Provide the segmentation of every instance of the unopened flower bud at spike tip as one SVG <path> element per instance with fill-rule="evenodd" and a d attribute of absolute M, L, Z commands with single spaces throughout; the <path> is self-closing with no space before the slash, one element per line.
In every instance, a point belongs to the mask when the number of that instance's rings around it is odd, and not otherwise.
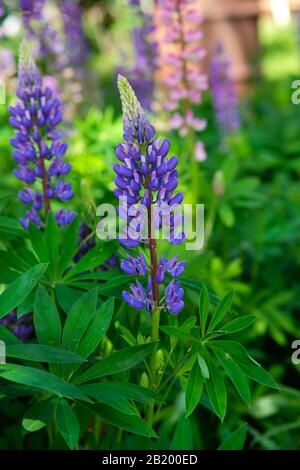
<path fill-rule="evenodd" d="M 118 87 L 122 104 L 123 118 L 124 140 L 128 143 L 135 143 L 142 144 L 147 142 L 150 143 L 155 135 L 155 129 L 150 123 L 130 84 L 126 78 L 119 74 L 118 77 Z"/>
<path fill-rule="evenodd" d="M 42 81 L 33 56 L 32 50 L 32 46 L 31 42 L 24 38 L 22 39 L 19 49 L 18 77 L 19 79 L 19 88 L 28 86 L 30 82 L 35 85 L 40 86 Z"/>

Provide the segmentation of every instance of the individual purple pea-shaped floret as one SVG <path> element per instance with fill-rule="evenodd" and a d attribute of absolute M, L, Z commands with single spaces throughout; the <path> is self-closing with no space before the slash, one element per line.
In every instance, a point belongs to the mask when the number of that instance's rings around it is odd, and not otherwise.
<path fill-rule="evenodd" d="M 136 279 L 136 285 L 131 285 L 130 288 L 131 293 L 129 293 L 125 291 L 122 292 L 122 299 L 132 307 L 138 310 L 139 310 L 143 309 L 146 305 L 147 299 L 146 294 L 143 287 L 140 282 Z"/>

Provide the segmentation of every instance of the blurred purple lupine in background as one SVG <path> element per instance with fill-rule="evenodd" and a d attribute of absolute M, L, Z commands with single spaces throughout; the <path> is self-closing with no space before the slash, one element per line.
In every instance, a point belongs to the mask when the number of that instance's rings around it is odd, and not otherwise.
<path fill-rule="evenodd" d="M 37 57 L 42 63 L 44 69 L 48 77 L 52 77 L 52 81 L 59 83 L 59 88 L 64 91 L 58 95 L 55 91 L 58 85 L 50 86 L 50 87 L 55 96 L 59 96 L 62 102 L 66 122 L 70 122 L 75 113 L 77 106 L 83 99 L 82 84 L 84 76 L 84 71 L 83 62 L 89 53 L 83 32 L 82 23 L 82 12 L 78 0 L 65 0 L 62 2 L 52 2 L 45 0 L 39 0 L 35 1 L 27 0 L 19 0 L 23 24 L 25 31 L 25 36 L 32 41 L 35 48 Z"/>
<path fill-rule="evenodd" d="M 12 52 L 8 49 L 4 48 L 0 48 L 0 76 L 2 81 L 7 85 L 11 84 L 9 83 L 10 79 L 14 76 L 16 70 L 16 66 L 14 60 Z"/>
<path fill-rule="evenodd" d="M 125 302 L 134 308 L 139 310 L 146 308 L 152 312 L 156 312 L 166 307 L 172 315 L 176 315 L 182 310 L 184 293 L 178 281 L 172 280 L 166 288 L 164 300 L 160 297 L 160 285 L 164 284 L 167 275 L 172 278 L 176 278 L 183 273 L 186 262 L 178 263 L 177 257 L 168 261 L 163 255 L 158 262 L 156 240 L 153 236 L 153 228 L 162 229 L 165 222 L 162 216 L 164 210 L 169 209 L 171 216 L 168 220 L 169 241 L 174 244 L 182 243 L 185 234 L 177 232 L 178 227 L 176 215 L 171 211 L 182 203 L 183 197 L 182 193 L 172 195 L 178 184 L 178 175 L 176 168 L 179 160 L 175 156 L 168 158 L 170 144 L 167 139 L 163 140 L 155 137 L 155 130 L 149 121 L 127 80 L 119 75 L 118 82 L 123 111 L 124 143 L 119 144 L 116 151 L 117 157 L 121 163 L 113 165 L 117 175 L 115 179 L 116 189 L 115 194 L 119 201 L 119 213 L 126 221 L 125 238 L 119 237 L 120 243 L 128 249 L 139 246 L 143 238 L 143 228 L 147 225 L 147 247 L 149 251 L 150 265 L 141 253 L 137 258 L 130 256 L 125 260 L 121 260 L 121 268 L 125 273 L 132 275 L 149 276 L 146 288 L 138 281 L 130 286 L 130 292 L 123 291 L 122 296 Z M 127 216 L 128 209 L 135 212 L 139 219 L 134 221 L 134 216 Z M 153 212 L 155 204 L 162 211 L 158 216 Z M 142 207 L 147 211 L 140 218 Z"/>
<path fill-rule="evenodd" d="M 148 12 L 143 11 L 140 0 L 128 0 L 133 10 L 136 23 L 137 23 L 132 32 L 132 39 L 134 50 L 134 63 L 132 67 L 127 70 L 122 67 L 119 68 L 119 72 L 127 75 L 130 82 L 135 90 L 136 95 L 146 111 L 151 111 L 154 92 L 154 74 L 157 68 L 157 54 L 158 46 L 152 35 L 155 29 L 152 15 Z"/>
<path fill-rule="evenodd" d="M 238 108 L 238 101 L 234 82 L 230 76 L 230 62 L 226 57 L 224 50 L 221 44 L 218 44 L 215 48 L 213 57 L 211 61 L 211 86 L 216 120 L 219 127 L 222 143 L 222 147 L 225 151 L 227 137 L 236 132 L 240 129 L 240 118 Z"/>
<path fill-rule="evenodd" d="M 180 136 L 190 136 L 195 132 L 202 131 L 206 126 L 206 121 L 195 116 L 193 109 L 194 105 L 200 105 L 202 98 L 202 92 L 208 88 L 207 77 L 201 65 L 202 61 L 206 55 L 206 51 L 202 45 L 202 39 L 203 35 L 201 31 L 202 17 L 197 10 L 197 2 L 193 0 L 158 0 L 158 21 L 164 26 L 164 33 L 160 50 L 160 67 L 168 67 L 168 72 L 163 73 L 163 81 L 167 97 L 164 107 L 172 114 L 169 123 L 169 128 L 178 130 Z M 194 142 L 194 159 L 205 160 L 205 151 L 201 142 Z"/>
<path fill-rule="evenodd" d="M 54 66 L 57 70 L 60 66 L 62 56 L 63 58 L 64 48 L 62 42 L 60 39 L 58 32 L 53 26 L 53 22 L 48 17 L 45 12 L 45 8 L 47 4 L 47 0 L 20 0 L 20 10 L 22 15 L 22 19 L 25 30 L 26 36 L 28 39 L 37 41 L 36 42 L 38 56 L 43 57 L 55 64 Z"/>
<path fill-rule="evenodd" d="M 62 6 L 62 16 L 64 27 L 65 39 L 66 53 L 68 65 L 82 69 L 82 62 L 86 59 L 88 51 L 82 27 L 82 12 L 79 3 L 75 0 L 64 0 Z"/>
<path fill-rule="evenodd" d="M 6 328 L 16 335 L 20 340 L 25 341 L 31 337 L 33 333 L 32 316 L 33 315 L 27 314 L 18 319 L 17 316 L 17 312 L 15 309 L 4 318 L 0 319 L 0 325 Z"/>
<path fill-rule="evenodd" d="M 14 106 L 9 107 L 10 117 L 10 123 L 16 131 L 15 138 L 11 139 L 11 143 L 14 149 L 13 153 L 14 159 L 18 166 L 14 171 L 15 176 L 26 184 L 23 190 L 19 192 L 19 199 L 31 209 L 26 212 L 25 217 L 20 220 L 23 227 L 27 229 L 30 221 L 34 222 L 38 228 L 42 226 L 41 213 L 43 209 L 46 217 L 51 209 L 51 200 L 68 201 L 73 195 L 71 184 L 65 182 L 64 178 L 70 171 L 71 165 L 63 160 L 68 146 L 61 141 L 61 134 L 56 128 L 63 118 L 59 99 L 53 99 L 51 89 L 43 87 L 42 79 L 33 59 L 30 47 L 23 41 L 20 49 L 19 72 L 19 80 L 17 95 L 20 101 Z M 75 213 L 69 210 L 59 209 L 56 214 L 56 220 L 59 225 L 69 224 L 75 218 Z M 36 183 L 40 183 L 38 190 L 32 186 Z"/>

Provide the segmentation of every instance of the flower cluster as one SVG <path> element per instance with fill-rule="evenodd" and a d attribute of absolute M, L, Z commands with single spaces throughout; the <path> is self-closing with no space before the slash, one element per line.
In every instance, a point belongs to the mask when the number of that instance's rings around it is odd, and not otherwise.
<path fill-rule="evenodd" d="M 170 128 L 178 130 L 181 136 L 186 136 L 192 131 L 201 132 L 206 126 L 206 120 L 195 117 L 192 106 L 201 102 L 203 91 L 208 88 L 207 77 L 203 72 L 201 64 L 206 54 L 206 50 L 202 45 L 202 34 L 201 30 L 202 16 L 197 12 L 198 5 L 196 0 L 158 0 L 158 19 L 165 29 L 160 50 L 160 66 L 164 71 L 163 80 L 168 98 L 164 106 L 171 113 Z M 206 159 L 203 147 L 200 141 L 196 146 L 196 159 L 201 160 Z"/>
<path fill-rule="evenodd" d="M 51 60 L 58 61 L 63 55 L 64 49 L 59 37 L 57 30 L 52 26 L 51 22 L 47 20 L 45 12 L 46 0 L 20 0 L 20 10 L 22 14 L 22 19 L 27 38 L 36 40 L 38 45 L 38 53 L 40 57 L 51 57 Z"/>
<path fill-rule="evenodd" d="M 11 139 L 11 143 L 14 149 L 13 154 L 14 159 L 18 166 L 14 171 L 15 176 L 26 184 L 25 188 L 19 193 L 19 199 L 31 208 L 20 221 L 24 228 L 28 228 L 30 220 L 39 227 L 43 224 L 39 214 L 43 208 L 46 214 L 51 210 L 50 201 L 54 199 L 61 201 L 69 201 L 73 195 L 71 184 L 66 182 L 64 178 L 70 171 L 71 165 L 63 160 L 67 149 L 67 144 L 61 141 L 61 133 L 56 129 L 62 118 L 62 114 L 59 99 L 53 99 L 51 89 L 43 87 L 41 75 L 37 69 L 28 46 L 23 42 L 21 46 L 19 68 L 19 82 L 17 92 L 19 102 L 9 108 L 10 116 L 10 123 L 16 131 L 15 138 Z M 57 224 L 62 225 L 70 223 L 75 218 L 75 213 L 68 210 L 59 209 L 56 214 Z M 39 189 L 35 189 L 34 184 L 41 182 Z"/>
<path fill-rule="evenodd" d="M 9 314 L 0 320 L 0 325 L 8 329 L 17 336 L 20 340 L 25 341 L 31 337 L 33 333 L 33 327 L 30 314 L 25 315 L 18 319 L 16 310 L 14 310 Z"/>
<path fill-rule="evenodd" d="M 62 16 L 64 25 L 65 41 L 69 65 L 76 67 L 80 67 L 87 56 L 87 46 L 83 32 L 82 25 L 82 12 L 79 4 L 74 0 L 64 0 L 62 6 Z"/>
<path fill-rule="evenodd" d="M 121 164 L 115 164 L 114 169 L 117 175 L 115 181 L 117 187 L 115 194 L 119 200 L 119 215 L 126 220 L 125 235 L 119 238 L 120 243 L 127 248 L 134 248 L 140 245 L 141 241 L 145 240 L 150 256 L 150 266 L 147 262 L 145 256 L 141 254 L 137 257 L 130 256 L 121 262 L 121 269 L 128 274 L 149 278 L 145 288 L 139 280 L 130 286 L 130 292 L 123 291 L 123 298 L 128 304 L 137 309 L 146 308 L 151 311 L 157 308 L 167 308 L 173 314 L 177 314 L 183 309 L 183 291 L 179 285 L 179 281 L 172 280 L 165 290 L 165 301 L 160 301 L 160 287 L 165 281 L 167 275 L 174 279 L 182 274 L 186 262 L 178 262 L 177 257 L 169 261 L 163 255 L 158 263 L 156 239 L 153 235 L 153 229 L 162 229 L 166 223 L 165 214 L 169 214 L 167 221 L 169 235 L 168 240 L 174 244 L 182 243 L 185 234 L 177 229 L 182 223 L 182 216 L 176 217 L 175 210 L 181 203 L 183 199 L 182 193 L 174 194 L 178 184 L 178 174 L 176 169 L 178 162 L 177 156 L 168 157 L 170 145 L 169 141 L 155 138 L 155 130 L 149 121 L 127 80 L 119 75 L 118 84 L 122 103 L 124 122 L 124 143 L 119 144 L 115 153 Z M 143 237 L 145 225 L 147 229 L 147 236 Z"/>
<path fill-rule="evenodd" d="M 216 119 L 220 130 L 223 145 L 225 145 L 226 138 L 231 134 L 239 130 L 240 126 L 240 118 L 238 110 L 238 102 L 234 82 L 230 76 L 230 62 L 226 57 L 222 45 L 218 45 L 215 49 L 213 58 L 211 61 L 211 86 Z"/>
<path fill-rule="evenodd" d="M 157 68 L 157 53 L 158 45 L 152 36 L 155 29 L 152 15 L 143 11 L 140 4 L 140 0 L 130 0 L 129 2 L 134 10 L 134 13 L 137 24 L 133 29 L 132 34 L 132 39 L 134 50 L 134 64 L 126 73 L 135 90 L 136 94 L 144 109 L 150 111 L 152 104 L 154 92 L 154 74 Z M 124 73 L 124 69 L 120 69 L 120 72 Z"/>

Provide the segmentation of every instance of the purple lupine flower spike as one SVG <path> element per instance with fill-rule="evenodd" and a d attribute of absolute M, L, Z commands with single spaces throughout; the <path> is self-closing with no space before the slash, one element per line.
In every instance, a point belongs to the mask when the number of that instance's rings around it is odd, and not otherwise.
<path fill-rule="evenodd" d="M 213 102 L 217 124 L 218 124 L 222 141 L 222 147 L 226 149 L 226 138 L 240 129 L 240 118 L 238 108 L 238 101 L 235 88 L 235 84 L 230 75 L 230 63 L 226 56 L 222 45 L 220 44 L 215 47 L 213 58 L 211 61 L 211 83 Z"/>
<path fill-rule="evenodd" d="M 51 199 L 62 201 L 68 201 L 74 195 L 70 183 L 65 183 L 64 178 L 71 170 L 71 165 L 62 160 L 67 149 L 67 145 L 61 142 L 60 136 L 56 129 L 62 118 L 61 108 L 59 100 L 53 99 L 51 89 L 43 87 L 41 76 L 35 64 L 29 46 L 23 42 L 20 49 L 19 78 L 17 93 L 19 100 L 16 105 L 9 108 L 10 114 L 10 123 L 16 131 L 16 135 L 11 141 L 13 148 L 13 156 L 18 167 L 14 169 L 15 176 L 27 185 L 19 194 L 20 201 L 31 207 L 20 221 L 23 227 L 27 229 L 31 220 L 38 227 L 42 227 L 41 212 L 44 209 L 46 216 L 51 208 Z M 57 224 L 62 225 L 70 223 L 75 218 L 75 213 L 69 210 L 65 211 L 59 210 L 56 216 Z"/>
<path fill-rule="evenodd" d="M 123 291 L 122 297 L 130 306 L 138 310 L 145 308 L 149 310 L 167 308 L 173 314 L 178 314 L 183 307 L 183 291 L 177 279 L 175 286 L 179 294 L 174 294 L 171 287 L 166 292 L 166 301 L 160 300 L 160 290 L 163 286 L 167 277 L 176 278 L 182 274 L 187 262 L 178 262 L 178 257 L 168 261 L 163 255 L 158 261 L 156 241 L 150 228 L 162 230 L 167 228 L 169 233 L 168 239 L 170 243 L 176 244 L 184 240 L 184 234 L 178 231 L 178 221 L 183 222 L 174 213 L 176 207 L 181 204 L 183 197 L 182 192 L 174 195 L 178 182 L 178 174 L 176 169 L 178 162 L 177 156 L 168 157 L 170 146 L 169 140 L 156 138 L 154 130 L 128 82 L 124 77 L 119 76 L 118 81 L 123 111 L 124 143 L 118 145 L 116 155 L 120 163 L 113 165 L 116 173 L 115 183 L 117 187 L 115 194 L 119 200 L 119 216 L 126 221 L 126 228 L 119 241 L 127 249 L 138 247 L 144 240 L 149 251 L 151 263 L 147 263 L 144 253 L 136 257 L 130 255 L 121 261 L 121 269 L 127 274 L 148 279 L 144 283 L 136 280 L 136 284 L 130 285 L 130 292 Z M 145 228 L 148 228 L 147 237 L 143 236 Z"/>

